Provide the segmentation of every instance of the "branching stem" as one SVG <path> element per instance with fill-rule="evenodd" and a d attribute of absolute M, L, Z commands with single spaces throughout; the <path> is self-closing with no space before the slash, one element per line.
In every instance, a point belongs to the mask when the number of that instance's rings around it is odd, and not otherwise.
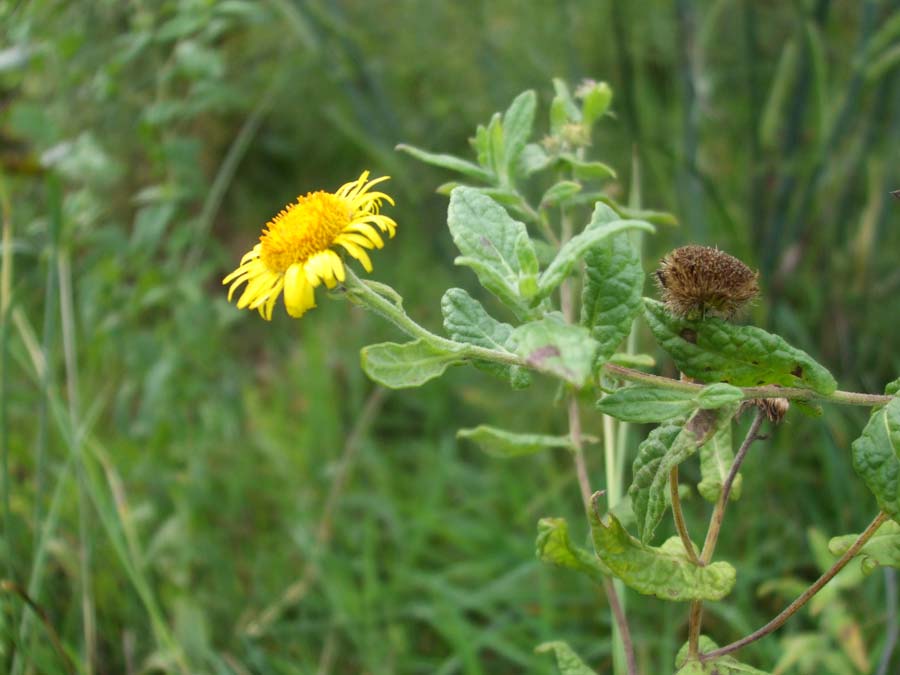
<path fill-rule="evenodd" d="M 837 562 L 786 608 L 768 623 L 750 635 L 718 649 L 700 655 L 700 661 L 706 661 L 732 653 L 768 635 L 778 629 L 812 598 L 819 591 L 842 569 L 852 560 L 879 528 L 889 517 L 885 512 L 880 512 L 866 529 Z"/>
<path fill-rule="evenodd" d="M 783 398 L 806 401 L 826 401 L 839 404 L 865 406 L 878 406 L 887 404 L 892 398 L 892 396 L 842 391 L 838 390 L 828 395 L 823 395 L 808 389 L 770 385 L 741 388 L 745 399 L 766 398 Z M 651 384 L 660 388 L 690 392 L 696 392 L 704 387 L 701 385 L 646 373 L 607 362 L 603 368 L 610 374 L 621 379 L 638 383 Z"/>

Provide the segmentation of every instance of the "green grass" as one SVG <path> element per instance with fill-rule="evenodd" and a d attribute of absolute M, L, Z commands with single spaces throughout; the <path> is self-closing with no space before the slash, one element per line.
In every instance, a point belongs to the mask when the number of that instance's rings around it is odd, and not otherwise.
<path fill-rule="evenodd" d="M 762 269 L 765 293 L 752 317 L 827 364 L 844 388 L 877 392 L 900 372 L 894 317 L 900 316 L 898 205 L 885 197 L 898 183 L 900 81 L 887 56 L 897 43 L 895 2 L 749 4 L 725 1 L 639 2 L 481 3 L 244 1 L 137 3 L 31 1 L 0 5 L 9 51 L 0 71 L 0 158 L 9 300 L 0 319 L 0 442 L 3 446 L 3 576 L 19 585 L 46 615 L 46 623 L 12 590 L 2 595 L 3 672 L 65 672 L 65 661 L 47 635 L 52 630 L 80 672 L 319 673 L 555 673 L 552 658 L 531 651 L 541 641 L 565 639 L 600 673 L 610 670 L 610 625 L 604 601 L 585 579 L 539 565 L 532 550 L 537 519 L 567 515 L 580 537 L 578 488 L 564 452 L 500 462 L 455 439 L 456 428 L 487 422 L 522 431 L 562 433 L 566 411 L 539 405 L 555 393 L 549 381 L 515 393 L 476 370 L 458 370 L 420 390 L 378 394 L 358 369 L 361 346 L 398 335 L 346 303 L 326 299 L 300 322 L 277 312 L 271 325 L 226 303 L 220 282 L 271 215 L 300 191 L 335 188 L 366 168 L 391 175 L 399 237 L 375 255 L 375 278 L 402 291 L 410 315 L 437 330 L 440 295 L 451 284 L 476 289 L 470 272 L 453 266 L 445 199 L 432 193 L 448 176 L 392 150 L 401 141 L 440 151 L 462 151 L 471 132 L 526 87 L 550 100 L 550 77 L 607 79 L 614 87 L 616 116 L 600 126 L 594 150 L 623 176 L 608 189 L 623 197 L 634 150 L 643 170 L 643 203 L 678 214 L 683 225 L 648 240 L 647 268 L 672 245 L 693 241 L 720 246 Z M 722 644 L 760 626 L 788 600 L 755 594 L 766 578 L 817 574 L 805 531 L 812 525 L 829 535 L 861 530 L 875 504 L 851 470 L 847 450 L 864 422 L 863 412 L 828 409 L 818 421 L 797 414 L 749 455 L 743 497 L 730 511 L 718 550 L 740 570 L 736 592 L 708 610 L 707 629 Z M 686 632 L 686 609 L 629 594 L 628 604 L 644 672 L 667 672 Z M 877 574 L 847 596 L 876 664 L 884 641 L 884 580 Z M 744 660 L 770 668 L 781 654 L 777 636 L 746 649 Z M 692 532 L 703 527 L 709 508 L 696 497 L 684 505 Z M 777 73 L 783 51 L 792 40 L 799 56 L 793 73 Z M 804 614 L 784 631 L 814 630 L 818 621 Z M 602 484 L 602 456 L 588 457 L 594 482 Z M 779 76 L 807 86 L 775 87 Z M 43 153 L 49 169 L 33 170 Z M 599 435 L 598 418 L 585 431 Z"/>

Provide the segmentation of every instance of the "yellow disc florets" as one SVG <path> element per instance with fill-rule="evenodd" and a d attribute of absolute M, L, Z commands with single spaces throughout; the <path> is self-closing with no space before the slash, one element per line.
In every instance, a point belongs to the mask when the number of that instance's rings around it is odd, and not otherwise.
<path fill-rule="evenodd" d="M 385 245 L 381 233 L 394 237 L 396 221 L 379 213 L 382 200 L 393 205 L 393 200 L 384 192 L 372 191 L 372 187 L 388 178 L 384 177 L 368 181 L 368 172 L 364 172 L 358 179 L 342 186 L 334 193 L 319 191 L 301 196 L 268 222 L 258 244 L 242 258 L 240 266 L 222 281 L 230 285 L 229 300 L 240 285 L 247 284 L 237 302 L 239 308 L 257 309 L 265 319 L 271 319 L 274 304 L 283 291 L 286 309 L 291 316 L 299 317 L 315 305 L 314 289 L 322 283 L 331 288 L 345 279 L 344 262 L 338 252 L 342 250 L 358 261 L 368 273 L 373 269 L 367 251 Z"/>

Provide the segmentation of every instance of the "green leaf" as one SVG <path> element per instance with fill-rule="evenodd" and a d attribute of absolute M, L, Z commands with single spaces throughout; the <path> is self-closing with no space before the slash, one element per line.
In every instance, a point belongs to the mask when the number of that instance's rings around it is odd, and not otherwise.
<path fill-rule="evenodd" d="M 653 430 L 639 447 L 637 456 L 633 464 L 633 482 L 629 489 L 641 541 L 648 542 L 652 537 L 668 506 L 668 484 L 670 471 L 696 452 L 698 446 L 706 442 L 722 425 L 729 424 L 738 406 L 734 404 L 717 410 L 697 410 L 683 427 L 675 424 L 665 424 Z"/>
<path fill-rule="evenodd" d="M 631 353 L 619 352 L 610 356 L 608 362 L 617 365 L 633 368 L 651 368 L 656 365 L 656 361 L 652 355 L 642 353 L 630 354 Z"/>
<path fill-rule="evenodd" d="M 610 572 L 595 554 L 580 547 L 575 546 L 571 541 L 567 522 L 562 518 L 542 518 L 538 523 L 538 535 L 536 541 L 536 555 L 543 562 L 549 564 L 574 570 L 584 574 L 599 584 L 603 583 L 604 577 L 610 576 Z"/>
<path fill-rule="evenodd" d="M 537 453 L 548 448 L 561 448 L 573 450 L 570 438 L 566 436 L 559 436 L 515 433 L 487 425 L 480 425 L 474 428 L 460 429 L 457 433 L 457 438 L 462 438 L 470 440 L 477 444 L 486 454 L 499 458 L 508 458 Z"/>
<path fill-rule="evenodd" d="M 895 397 L 886 405 L 874 410 L 860 437 L 852 445 L 851 451 L 853 467 L 876 498 L 879 507 L 896 520 L 900 521 L 900 397 Z"/>
<path fill-rule="evenodd" d="M 740 662 L 731 656 L 725 656 L 702 662 L 695 660 L 688 660 L 689 644 L 685 643 L 680 649 L 676 656 L 675 663 L 677 668 L 676 675 L 769 675 L 767 673 Z M 701 654 L 715 650 L 719 647 L 715 642 L 705 635 L 701 635 L 697 643 Z"/>
<path fill-rule="evenodd" d="M 626 422 L 642 423 L 659 422 L 686 415 L 697 408 L 696 396 L 695 392 L 659 388 L 651 385 L 635 385 L 621 388 L 597 401 L 597 409 L 601 412 Z"/>
<path fill-rule="evenodd" d="M 639 209 L 627 207 L 619 204 L 604 193 L 585 193 L 593 195 L 594 200 L 604 203 L 616 212 L 622 219 L 633 219 L 646 221 L 654 225 L 673 226 L 678 226 L 678 219 L 672 213 L 643 209 Z"/>
<path fill-rule="evenodd" d="M 519 284 L 522 273 L 520 264 L 522 236 L 528 237 L 525 225 L 512 219 L 503 207 L 487 196 L 472 188 L 458 187 L 452 191 L 448 213 L 448 225 L 454 241 L 462 254 L 455 263 L 473 268 L 481 284 L 521 316 L 527 316 L 528 312 L 519 294 Z"/>
<path fill-rule="evenodd" d="M 573 181 L 563 180 L 551 186 L 543 195 L 540 203 L 541 207 L 557 206 L 566 202 L 574 195 L 578 193 L 582 188 L 581 184 Z"/>
<path fill-rule="evenodd" d="M 441 307 L 444 319 L 444 327 L 453 340 L 495 350 L 510 352 L 509 343 L 513 329 L 511 325 L 497 321 L 486 312 L 481 304 L 462 289 L 450 288 L 444 295 L 441 301 Z M 512 380 L 512 370 L 517 368 L 492 362 L 477 360 L 473 364 L 483 370 L 504 379 Z"/>
<path fill-rule="evenodd" d="M 696 397 L 699 407 L 703 409 L 716 409 L 734 403 L 742 401 L 744 397 L 743 391 L 739 388 L 725 383 L 716 383 L 706 386 L 700 390 Z"/>
<path fill-rule="evenodd" d="M 605 82 L 599 82 L 595 84 L 584 94 L 582 102 L 582 112 L 583 122 L 587 125 L 593 125 L 594 122 L 607 112 L 612 101 L 613 93 L 609 85 Z"/>
<path fill-rule="evenodd" d="M 373 380 L 389 388 L 397 389 L 419 386 L 443 374 L 448 367 L 463 362 L 465 358 L 457 352 L 441 349 L 424 340 L 420 339 L 415 341 L 402 344 L 386 342 L 367 346 L 361 350 L 361 364 L 364 371 Z"/>
<path fill-rule="evenodd" d="M 590 377 L 598 346 L 584 327 L 567 324 L 554 316 L 547 316 L 540 320 L 524 324 L 514 329 L 513 338 L 517 342 L 516 353 L 524 358 L 528 365 L 537 370 L 564 380 L 579 388 L 584 386 Z"/>
<path fill-rule="evenodd" d="M 900 376 L 886 385 L 885 390 L 885 394 L 892 396 L 900 392 Z"/>
<path fill-rule="evenodd" d="M 717 383 L 696 391 L 675 390 L 642 384 L 621 388 L 597 402 L 597 408 L 602 412 L 627 422 L 645 423 L 652 422 L 660 422 L 688 414 L 696 408 L 711 409 L 719 408 L 743 400 L 743 393 L 741 389 L 725 384 Z"/>
<path fill-rule="evenodd" d="M 856 555 L 861 559 L 861 569 L 866 574 L 870 574 L 877 566 L 888 566 L 900 568 L 900 523 L 893 520 L 886 520 Z M 828 544 L 829 551 L 836 556 L 840 556 L 847 552 L 858 538 L 858 533 L 833 537 Z"/>
<path fill-rule="evenodd" d="M 656 548 L 644 544 L 627 533 L 613 514 L 608 514 L 605 525 L 597 513 L 592 509 L 590 514 L 592 537 L 596 553 L 605 566 L 628 586 L 641 593 L 672 601 L 691 600 L 719 600 L 729 593 L 735 584 L 736 570 L 727 562 L 716 562 L 702 567 L 694 564 L 689 560 L 678 537 L 671 538 L 662 547 Z"/>
<path fill-rule="evenodd" d="M 614 169 L 605 163 L 597 161 L 588 161 L 582 160 L 573 155 L 568 153 L 559 155 L 559 159 L 571 168 L 575 177 L 581 180 L 604 179 L 614 179 L 617 175 Z"/>
<path fill-rule="evenodd" d="M 595 209 L 590 222 L 582 232 L 572 238 L 563 245 L 554 260 L 541 276 L 539 283 L 539 291 L 536 297 L 541 298 L 548 296 L 568 275 L 574 266 L 590 250 L 595 247 L 606 238 L 629 229 L 638 229 L 653 232 L 654 228 L 650 225 L 641 221 L 621 220 L 607 221 L 608 207 L 599 204 Z"/>
<path fill-rule="evenodd" d="M 596 675 L 595 671 L 588 667 L 572 649 L 567 643 L 560 641 L 554 641 L 541 644 L 534 649 L 538 653 L 544 653 L 552 651 L 555 654 L 557 665 L 561 675 Z"/>
<path fill-rule="evenodd" d="M 576 122 L 581 122 L 581 110 L 577 105 L 565 81 L 560 78 L 553 78 L 552 81 L 556 97 L 562 101 L 567 117 L 567 121 Z"/>
<path fill-rule="evenodd" d="M 706 381 L 722 381 L 738 386 L 753 386 L 767 384 L 807 388 L 824 395 L 830 394 L 836 390 L 836 382 L 830 373 L 803 351 L 793 347 L 780 337 L 753 326 L 737 326 L 715 317 L 698 320 L 690 320 L 670 315 L 659 301 L 644 298 L 645 316 L 656 339 L 665 351 L 671 355 L 677 367 L 689 376 Z"/>
<path fill-rule="evenodd" d="M 675 424 L 666 424 L 653 430 L 639 447 L 637 456 L 633 464 L 633 482 L 628 491 L 631 497 L 639 535 L 642 542 L 650 541 L 668 506 L 668 482 L 671 469 L 687 459 L 696 451 L 698 439 L 692 431 Z"/>
<path fill-rule="evenodd" d="M 504 149 L 503 162 L 504 174 L 510 178 L 514 177 L 518 160 L 532 132 L 534 122 L 537 99 L 534 90 L 528 90 L 518 95 L 510 105 L 503 117 L 503 141 Z"/>
<path fill-rule="evenodd" d="M 601 343 L 599 358 L 603 361 L 608 360 L 630 332 L 634 318 L 640 313 L 645 276 L 638 253 L 632 244 L 629 235 L 623 232 L 608 238 L 585 255 L 585 275 L 582 293 L 581 322 L 589 328 L 594 338 Z M 595 217 L 610 223 L 617 219 L 616 213 L 599 203 L 595 208 Z"/>
<path fill-rule="evenodd" d="M 425 163 L 458 172 L 476 180 L 489 183 L 495 182 L 496 178 L 491 172 L 469 161 L 447 154 L 429 152 L 407 144 L 398 144 L 395 149 L 406 153 Z"/>
<path fill-rule="evenodd" d="M 704 499 L 713 503 L 718 501 L 725 481 L 731 468 L 734 458 L 732 443 L 732 425 L 728 423 L 721 426 L 706 443 L 701 446 L 699 451 L 701 472 L 702 479 L 697 486 L 698 491 Z M 735 477 L 728 500 L 736 500 L 740 498 L 742 487 L 742 476 L 739 472 Z"/>
<path fill-rule="evenodd" d="M 548 167 L 553 160 L 543 147 L 535 143 L 529 143 L 525 147 L 520 155 L 518 165 L 518 171 L 521 175 L 530 176 Z"/>

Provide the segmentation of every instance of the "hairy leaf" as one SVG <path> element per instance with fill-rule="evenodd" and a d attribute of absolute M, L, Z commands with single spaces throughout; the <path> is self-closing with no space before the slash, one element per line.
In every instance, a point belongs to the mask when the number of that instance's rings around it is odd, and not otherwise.
<path fill-rule="evenodd" d="M 499 322 L 488 314 L 480 303 L 469 295 L 465 290 L 451 287 L 444 295 L 441 301 L 441 307 L 444 319 L 444 327 L 453 340 L 496 350 L 510 352 L 509 343 L 513 329 L 509 324 Z M 514 377 L 520 377 L 520 368 L 479 360 L 473 364 L 487 372 L 512 382 Z"/>
<path fill-rule="evenodd" d="M 463 362 L 464 358 L 457 352 L 437 348 L 430 343 L 420 339 L 415 341 L 402 344 L 389 342 L 370 345 L 361 350 L 361 367 L 371 379 L 389 388 L 397 389 L 419 386 L 443 374 L 449 366 Z"/>
<path fill-rule="evenodd" d="M 538 535 L 536 541 L 536 554 L 539 559 L 546 563 L 575 570 L 586 575 L 599 584 L 603 583 L 604 576 L 609 576 L 610 572 L 595 554 L 573 544 L 570 538 L 567 522 L 561 518 L 542 518 L 538 523 Z"/>
<path fill-rule="evenodd" d="M 703 388 L 697 392 L 665 389 L 651 385 L 639 385 L 624 387 L 598 401 L 597 408 L 602 412 L 624 421 L 640 423 L 661 422 L 685 415 L 697 408 L 713 409 L 734 403 L 743 399 L 743 393 L 739 388 L 725 384 L 717 383 Z"/>
<path fill-rule="evenodd" d="M 687 459 L 696 451 L 698 440 L 696 435 L 688 429 L 674 424 L 667 424 L 654 429 L 639 447 L 637 456 L 633 464 L 633 482 L 628 491 L 631 497 L 639 535 L 642 542 L 650 541 L 668 506 L 668 482 L 671 469 Z"/>
<path fill-rule="evenodd" d="M 699 448 L 700 462 L 702 479 L 697 486 L 698 491 L 704 499 L 713 503 L 717 502 L 721 494 L 724 483 L 731 468 L 734 458 L 732 443 L 732 424 L 723 424 L 709 440 Z M 735 477 L 728 500 L 736 500 L 740 498 L 742 487 L 742 476 L 739 472 Z"/>
<path fill-rule="evenodd" d="M 639 447 L 637 456 L 633 464 L 633 482 L 629 489 L 641 541 L 649 543 L 668 506 L 669 490 L 668 484 L 670 471 L 696 452 L 698 447 L 712 437 L 720 426 L 729 424 L 737 408 L 737 404 L 731 404 L 716 410 L 697 410 L 683 427 L 676 424 L 666 424 L 653 430 Z"/>
<path fill-rule="evenodd" d="M 599 400 L 596 405 L 601 412 L 626 422 L 642 423 L 661 422 L 686 415 L 697 408 L 696 396 L 694 392 L 659 388 L 651 385 L 635 385 L 621 388 Z"/>
<path fill-rule="evenodd" d="M 460 429 L 457 433 L 457 438 L 464 438 L 475 442 L 483 451 L 492 456 L 500 458 L 507 458 L 536 453 L 547 448 L 563 448 L 572 450 L 571 439 L 567 436 L 556 436 L 548 435 L 515 433 L 487 425 L 480 425 L 474 428 Z"/>
<path fill-rule="evenodd" d="M 671 316 L 660 302 L 645 297 L 644 302 L 647 321 L 658 342 L 672 357 L 679 369 L 689 376 L 706 381 L 722 381 L 738 386 L 752 386 L 766 384 L 808 388 L 825 395 L 836 390 L 836 382 L 829 372 L 804 352 L 791 346 L 780 337 L 753 326 L 737 326 L 715 317 L 697 321 Z"/>
<path fill-rule="evenodd" d="M 534 90 L 528 90 L 518 95 L 512 102 L 503 117 L 503 167 L 505 175 L 510 178 L 514 177 L 518 160 L 532 132 L 535 115 L 537 99 Z"/>
<path fill-rule="evenodd" d="M 523 245 L 521 236 L 528 237 L 525 226 L 520 222 L 513 220 L 502 206 L 489 197 L 472 188 L 458 187 L 452 191 L 448 213 L 448 225 L 454 241 L 463 255 L 455 260 L 457 264 L 469 266 L 474 270 L 482 285 L 522 316 L 528 313 L 519 294 L 519 284 L 522 273 L 520 263 L 521 251 L 516 250 Z"/>
<path fill-rule="evenodd" d="M 875 410 L 872 414 L 860 437 L 853 442 L 851 451 L 853 467 L 875 497 L 880 508 L 900 523 L 900 397 L 895 397 L 886 405 Z"/>
<path fill-rule="evenodd" d="M 678 669 L 675 675 L 768 675 L 767 673 L 740 662 L 731 656 L 725 656 L 710 660 L 702 663 L 696 660 L 688 660 L 689 644 L 685 643 L 680 649 L 676 656 L 675 662 Z M 717 649 L 718 645 L 705 635 L 700 635 L 698 642 L 698 646 L 701 653 L 706 653 Z"/>
<path fill-rule="evenodd" d="M 610 237 L 585 254 L 585 276 L 582 294 L 581 322 L 589 328 L 600 344 L 599 359 L 607 361 L 630 332 L 633 320 L 640 312 L 645 277 L 640 258 L 627 233 L 623 232 Z M 595 217 L 602 217 L 605 222 L 611 222 L 619 218 L 609 207 L 599 204 L 595 208 Z"/>
<path fill-rule="evenodd" d="M 455 156 L 447 154 L 429 152 L 407 144 L 399 144 L 396 149 L 407 153 L 425 163 L 458 172 L 477 180 L 490 183 L 495 181 L 496 177 L 489 171 L 473 163 Z"/>
<path fill-rule="evenodd" d="M 540 320 L 524 324 L 514 329 L 513 338 L 517 343 L 516 351 L 534 369 L 560 378 L 580 388 L 585 385 L 591 375 L 593 362 L 599 345 L 590 336 L 588 331 L 584 327 L 567 324 L 553 316 L 548 316 Z"/>
<path fill-rule="evenodd" d="M 599 203 L 594 211 L 590 222 L 582 232 L 573 237 L 562 246 L 556 257 L 540 277 L 538 298 L 546 297 L 568 276 L 575 264 L 583 258 L 589 250 L 595 247 L 606 238 L 630 229 L 638 229 L 653 232 L 654 228 L 648 223 L 634 220 L 607 220 L 609 208 Z"/>
<path fill-rule="evenodd" d="M 561 675 L 596 675 L 595 671 L 588 667 L 565 641 L 553 641 L 541 644 L 534 649 L 538 653 L 544 653 L 552 651 L 555 655 L 558 669 Z"/>
<path fill-rule="evenodd" d="M 869 574 L 879 566 L 888 566 L 900 568 L 900 523 L 893 520 L 888 520 L 882 524 L 872 537 L 857 554 L 860 559 L 861 569 L 865 574 Z M 849 549 L 858 538 L 859 534 L 851 534 L 832 538 L 828 544 L 829 551 L 836 556 L 841 556 Z"/>
<path fill-rule="evenodd" d="M 727 562 L 716 562 L 703 567 L 693 564 L 688 558 L 678 537 L 674 537 L 658 548 L 647 546 L 627 533 L 613 514 L 608 514 L 606 525 L 592 509 L 590 516 L 593 543 L 598 557 L 611 572 L 628 586 L 643 594 L 652 595 L 667 600 L 719 600 L 729 593 L 735 584 L 736 570 Z"/>

